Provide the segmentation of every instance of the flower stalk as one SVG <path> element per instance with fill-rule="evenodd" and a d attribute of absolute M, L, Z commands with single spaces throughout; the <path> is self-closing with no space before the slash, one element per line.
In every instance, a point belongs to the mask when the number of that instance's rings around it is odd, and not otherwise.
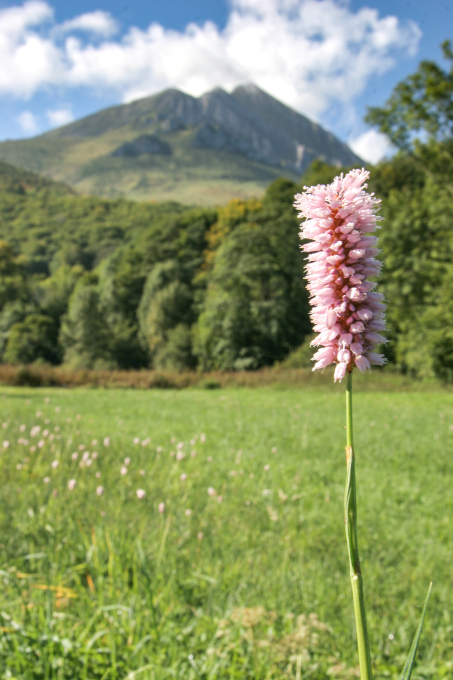
<path fill-rule="evenodd" d="M 355 460 L 353 445 L 352 383 L 352 371 L 347 373 L 346 396 L 346 450 L 347 476 L 344 501 L 345 507 L 345 526 L 350 568 L 350 574 L 353 598 L 354 613 L 356 624 L 357 640 L 361 680 L 372 680 L 372 672 L 369 640 L 367 629 L 362 575 L 361 571 L 357 533 L 357 508 L 356 493 Z"/>

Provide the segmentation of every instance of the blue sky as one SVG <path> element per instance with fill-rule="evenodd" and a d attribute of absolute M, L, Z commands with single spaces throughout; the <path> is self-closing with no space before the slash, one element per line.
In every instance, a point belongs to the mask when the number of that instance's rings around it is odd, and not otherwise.
<path fill-rule="evenodd" d="M 241 82 L 252 81 L 297 110 L 321 123 L 371 161 L 386 151 L 386 142 L 362 122 L 367 105 L 383 104 L 397 82 L 416 69 L 421 58 L 441 61 L 440 42 L 453 36 L 453 3 L 449 0 L 285 0 L 125 0 L 30 0 L 19 3 L 0 1 L 0 139 L 29 137 L 113 104 L 131 100 L 173 86 L 197 96 L 219 84 L 229 91 Z"/>

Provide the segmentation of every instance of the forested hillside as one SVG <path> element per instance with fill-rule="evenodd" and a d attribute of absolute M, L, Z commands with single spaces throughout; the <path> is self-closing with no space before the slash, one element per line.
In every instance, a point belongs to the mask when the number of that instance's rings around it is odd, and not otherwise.
<path fill-rule="evenodd" d="M 341 169 L 316 160 L 298 183 L 281 178 L 270 184 L 262 200 L 234 200 L 222 208 L 188 208 L 175 203 L 141 203 L 76 196 L 69 188 L 4 164 L 0 168 L 0 360 L 13 363 L 45 362 L 76 367 L 199 369 L 254 369 L 283 360 L 290 354 L 293 364 L 310 359 L 306 344 L 297 350 L 311 334 L 304 277 L 304 258 L 299 249 L 298 222 L 292 196 L 305 185 L 330 182 Z M 385 350 L 393 366 L 418 376 L 453 381 L 453 106 L 453 76 L 431 62 L 424 62 L 417 73 L 398 87 L 385 107 L 369 111 L 369 121 L 380 127 L 399 149 L 393 158 L 371 169 L 370 189 L 382 199 L 383 226 L 379 234 L 384 266 L 379 286 L 387 298 L 390 343 Z M 445 56 L 453 61 L 450 45 L 445 44 Z"/>

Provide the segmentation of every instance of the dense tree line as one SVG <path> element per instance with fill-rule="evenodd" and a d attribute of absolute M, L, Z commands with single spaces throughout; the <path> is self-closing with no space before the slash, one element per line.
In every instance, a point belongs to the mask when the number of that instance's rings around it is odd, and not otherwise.
<path fill-rule="evenodd" d="M 187 369 L 254 369 L 280 361 L 303 344 L 299 354 L 305 362 L 309 354 L 303 343 L 311 334 L 304 277 L 304 258 L 299 249 L 298 221 L 291 203 L 304 184 L 328 183 L 342 170 L 316 160 L 298 185 L 283 178 L 272 183 L 261 200 L 233 201 L 218 209 L 189 208 L 176 204 L 144 204 L 76 196 L 68 188 L 0 163 L 0 326 L 0 361 L 15 363 L 62 363 L 75 367 Z M 423 62 L 416 73 L 398 86 L 385 106 L 369 110 L 368 120 L 388 135 L 398 151 L 392 158 L 371 169 L 370 189 L 382 198 L 383 227 L 379 235 L 384 265 L 380 288 L 388 300 L 389 344 L 386 350 L 390 363 L 413 374 L 453 381 L 453 235 L 452 225 L 453 171 L 453 69 L 448 73 L 432 62 Z M 453 62 L 450 44 L 444 43 L 444 56 Z"/>

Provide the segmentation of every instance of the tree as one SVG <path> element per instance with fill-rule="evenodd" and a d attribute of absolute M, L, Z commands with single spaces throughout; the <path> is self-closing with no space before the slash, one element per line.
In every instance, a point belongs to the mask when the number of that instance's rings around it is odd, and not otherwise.
<path fill-rule="evenodd" d="M 137 314 L 139 320 L 140 334 L 143 344 L 147 349 L 152 363 L 155 367 L 181 369 L 184 362 L 183 356 L 191 357 L 191 352 L 187 349 L 189 334 L 182 329 L 188 329 L 194 320 L 192 307 L 193 297 L 190 287 L 181 280 L 181 268 L 176 260 L 169 260 L 154 266 L 147 278 Z M 175 354 L 176 348 L 181 342 L 183 332 L 186 338 L 182 344 L 185 348 L 173 366 L 170 365 L 170 356 Z M 173 335 L 174 347 L 171 353 L 165 349 L 171 334 L 178 327 L 178 335 Z M 189 364 L 194 363 L 189 358 Z"/>
<path fill-rule="evenodd" d="M 202 369 L 255 369 L 284 358 L 290 350 L 299 345 L 310 330 L 307 295 L 304 283 L 304 259 L 300 252 L 297 219 L 290 201 L 298 186 L 280 182 L 279 186 L 286 198 L 278 201 L 279 189 L 271 185 L 260 208 L 248 214 L 248 220 L 234 226 L 215 253 L 212 267 L 207 278 L 207 292 L 195 331 L 195 350 Z"/>
<path fill-rule="evenodd" d="M 422 61 L 414 74 L 398 84 L 384 107 L 370 107 L 365 120 L 372 125 L 379 127 L 380 131 L 387 135 L 392 143 L 399 149 L 410 151 L 420 143 L 431 142 L 441 143 L 451 141 L 453 134 L 453 52 L 450 41 L 446 40 L 441 46 L 444 58 L 452 64 L 448 72 L 433 61 Z"/>
<path fill-rule="evenodd" d="M 33 314 L 28 316 L 21 322 L 13 324 L 10 330 L 4 355 L 5 361 L 12 364 L 29 364 L 39 360 L 53 364 L 58 363 L 61 358 L 57 340 L 58 336 L 58 331 L 54 321 L 50 317 L 38 314 Z"/>
<path fill-rule="evenodd" d="M 105 314 L 101 304 L 100 293 L 97 276 L 93 274 L 85 274 L 78 282 L 70 299 L 68 311 L 63 320 L 60 332 L 60 342 L 64 350 L 64 362 L 75 368 L 116 368 L 115 363 L 112 357 L 111 348 L 111 332 L 106 323 Z"/>

